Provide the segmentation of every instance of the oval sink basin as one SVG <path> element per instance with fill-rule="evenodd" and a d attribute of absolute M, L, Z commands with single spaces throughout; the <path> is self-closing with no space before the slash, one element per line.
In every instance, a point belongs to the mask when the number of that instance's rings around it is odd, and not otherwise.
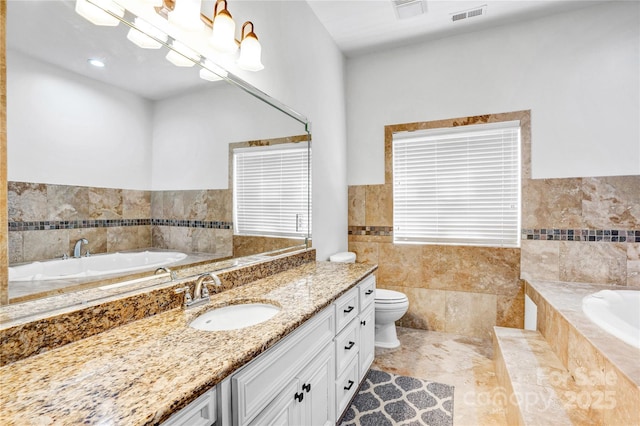
<path fill-rule="evenodd" d="M 199 316 L 189 324 L 193 328 L 206 331 L 218 331 L 239 329 L 255 325 L 269 320 L 279 312 L 280 308 L 273 305 L 261 303 L 249 303 L 245 304 L 230 305 L 208 311 Z"/>

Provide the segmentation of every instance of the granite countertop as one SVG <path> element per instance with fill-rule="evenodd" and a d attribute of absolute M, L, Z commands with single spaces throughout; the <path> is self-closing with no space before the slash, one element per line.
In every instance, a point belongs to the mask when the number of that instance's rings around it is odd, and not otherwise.
<path fill-rule="evenodd" d="M 158 424 L 273 345 L 376 269 L 373 265 L 312 262 L 213 296 L 209 304 L 186 311 L 182 308 L 170 310 L 8 365 L 0 368 L 0 424 L 102 424 L 125 425 Z M 197 331 L 187 324 L 198 315 L 214 307 L 243 302 L 258 301 L 271 303 L 281 307 L 281 311 L 269 321 L 245 329 L 215 332 Z"/>

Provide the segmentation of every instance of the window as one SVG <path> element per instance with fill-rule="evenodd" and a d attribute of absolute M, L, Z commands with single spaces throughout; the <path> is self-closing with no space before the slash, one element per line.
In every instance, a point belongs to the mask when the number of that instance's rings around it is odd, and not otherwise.
<path fill-rule="evenodd" d="M 423 243 L 515 247 L 519 247 L 520 208 L 520 121 L 505 122 L 395 133 L 392 140 L 393 158 L 393 197 L 394 243 Z"/>
<path fill-rule="evenodd" d="M 294 143 L 257 147 L 237 148 L 233 150 L 233 173 L 234 231 L 236 235 L 257 235 L 262 236 L 303 238 L 311 232 L 311 225 L 309 214 L 311 210 L 310 188 L 310 150 L 307 143 Z"/>

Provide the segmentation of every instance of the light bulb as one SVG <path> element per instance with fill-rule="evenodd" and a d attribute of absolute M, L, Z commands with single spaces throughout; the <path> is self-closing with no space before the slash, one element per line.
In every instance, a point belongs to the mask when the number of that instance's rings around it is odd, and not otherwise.
<path fill-rule="evenodd" d="M 149 49 L 157 49 L 161 47 L 162 43 L 166 43 L 168 36 L 149 23 L 137 17 L 136 17 L 134 21 L 135 28 L 131 28 L 127 34 L 127 38 L 139 47 Z"/>
<path fill-rule="evenodd" d="M 261 46 L 255 34 L 249 33 L 242 41 L 240 48 L 240 54 L 237 63 L 240 68 L 250 71 L 258 71 L 265 68 L 261 62 Z"/>
<path fill-rule="evenodd" d="M 121 22 L 117 17 L 123 18 L 124 14 L 124 9 L 110 0 L 92 0 L 92 2 L 85 0 L 76 0 L 75 11 L 84 18 L 96 25 L 103 26 L 116 26 Z M 110 15 L 107 10 L 115 15 L 117 16 Z"/>
<path fill-rule="evenodd" d="M 168 22 L 181 28 L 187 31 L 198 31 L 204 29 L 204 24 L 200 18 L 201 10 L 201 5 L 200 0 L 175 0 L 174 9 L 168 13 Z"/>

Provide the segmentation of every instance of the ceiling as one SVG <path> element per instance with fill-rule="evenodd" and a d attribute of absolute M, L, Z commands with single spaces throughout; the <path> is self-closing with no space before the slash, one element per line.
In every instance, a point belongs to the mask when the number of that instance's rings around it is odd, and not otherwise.
<path fill-rule="evenodd" d="M 426 14 L 403 19 L 398 18 L 392 0 L 307 0 L 314 13 L 322 23 L 343 53 L 348 57 L 355 56 L 383 48 L 395 47 L 418 41 L 441 38 L 453 35 L 567 11 L 599 3 L 595 0 L 503 0 L 499 1 L 479 0 L 474 1 L 458 0 L 423 0 L 426 7 Z M 486 4 L 483 15 L 471 17 L 453 22 L 451 17 L 459 12 L 477 9 Z M 404 3 L 412 0 L 399 0 Z"/>

